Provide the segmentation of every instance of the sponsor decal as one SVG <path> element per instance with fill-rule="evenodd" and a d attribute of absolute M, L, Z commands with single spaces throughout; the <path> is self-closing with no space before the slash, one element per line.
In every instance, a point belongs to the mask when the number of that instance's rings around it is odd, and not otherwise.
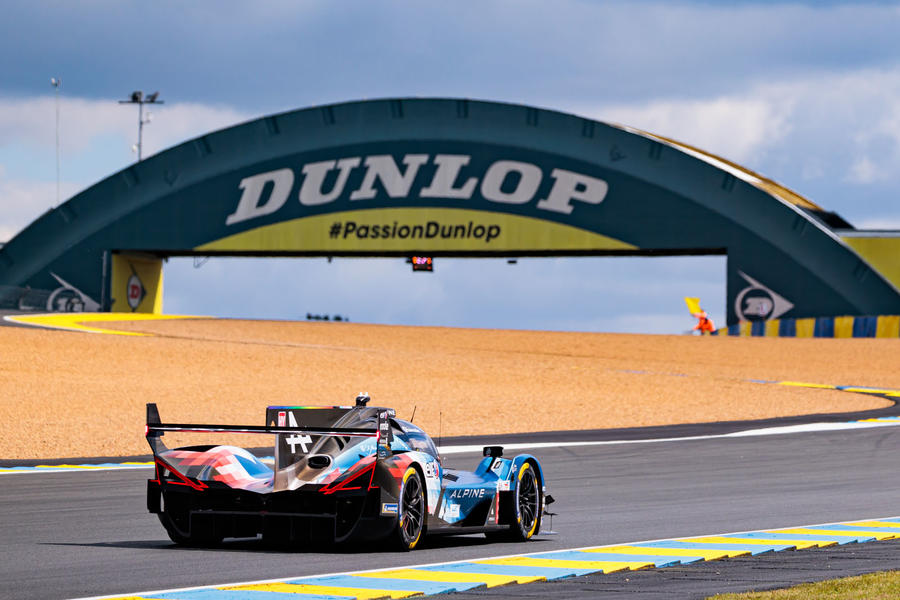
<path fill-rule="evenodd" d="M 280 427 L 285 427 L 286 425 L 286 412 L 284 411 L 279 411 L 277 415 L 277 426 Z"/>
<path fill-rule="evenodd" d="M 127 302 L 133 313 L 136 310 L 146 295 L 146 290 L 136 271 L 133 266 L 129 263 L 132 273 L 126 284 L 126 296 Z"/>
<path fill-rule="evenodd" d="M 497 487 L 498 491 L 509 491 L 511 488 L 510 482 L 508 481 L 499 481 Z"/>
<path fill-rule="evenodd" d="M 450 521 L 452 519 L 459 519 L 460 515 L 460 504 L 444 504 L 440 514 L 440 518 L 446 521 Z"/>
<path fill-rule="evenodd" d="M 53 291 L 48 298 L 46 307 L 48 311 L 57 312 L 97 312 L 100 308 L 99 303 L 95 301 L 88 296 L 60 277 L 56 273 L 50 272 L 50 274 L 61 286 Z"/>
<path fill-rule="evenodd" d="M 291 434 L 291 435 L 285 438 L 285 442 L 290 446 L 292 455 L 297 453 L 296 445 L 299 445 L 301 449 L 301 453 L 308 453 L 308 444 L 312 443 L 312 438 L 308 435 Z M 293 412 L 288 412 L 288 426 L 297 428 L 298 424 L 294 416 Z"/>
<path fill-rule="evenodd" d="M 389 419 L 389 413 L 386 411 L 379 411 L 376 433 L 376 450 L 377 458 L 382 459 L 390 457 L 392 453 L 391 446 L 392 440 L 391 427 Z"/>
<path fill-rule="evenodd" d="M 381 515 L 395 515 L 399 514 L 398 503 L 382 503 L 381 508 Z"/>
<path fill-rule="evenodd" d="M 350 202 L 363 202 L 377 198 L 378 186 L 390 198 L 432 198 L 470 200 L 476 191 L 487 201 L 500 204 L 524 205 L 534 202 L 537 209 L 568 215 L 572 213 L 576 203 L 595 205 L 602 203 L 608 192 L 607 181 L 580 173 L 554 167 L 548 174 L 536 164 L 511 160 L 496 160 L 481 173 L 468 166 L 472 156 L 459 154 L 404 154 L 398 163 L 392 155 L 355 156 L 308 163 L 300 167 L 299 174 L 290 168 L 282 168 L 261 173 L 242 179 L 237 186 L 241 193 L 235 211 L 225 217 L 226 227 L 275 213 L 287 203 L 295 189 L 295 180 L 302 179 L 296 194 L 297 201 L 303 206 L 320 206 L 334 202 L 348 191 Z M 355 190 L 344 190 L 353 170 L 362 170 L 362 181 Z M 538 197 L 538 190 L 546 176 L 553 181 L 547 197 Z M 431 165 L 432 177 L 416 178 L 422 166 Z"/>
<path fill-rule="evenodd" d="M 438 472 L 437 465 L 433 462 L 426 462 L 423 466 L 426 478 L 433 478 L 433 479 L 438 477 Z"/>
<path fill-rule="evenodd" d="M 465 488 L 463 489 L 455 489 L 451 490 L 449 497 L 457 499 L 476 498 L 484 498 L 486 489 L 482 488 Z"/>
<path fill-rule="evenodd" d="M 238 251 L 268 249 L 280 251 L 324 251 L 389 252 L 426 257 L 437 251 L 466 251 L 513 252 L 524 249 L 565 250 L 633 250 L 636 246 L 589 230 L 532 215 L 486 210 L 484 205 L 439 208 L 423 206 L 387 207 L 343 203 L 331 213 L 294 215 L 281 221 L 267 223 L 201 244 L 196 251 Z M 251 228 L 258 223 L 248 221 Z"/>
<path fill-rule="evenodd" d="M 734 307 L 736 314 L 741 321 L 755 321 L 776 319 L 789 311 L 794 307 L 792 303 L 766 286 L 742 272 L 738 271 L 739 275 L 747 281 L 749 285 L 737 294 Z"/>
<path fill-rule="evenodd" d="M 499 237 L 503 231 L 501 225 L 495 223 L 487 224 L 477 224 L 470 220 L 467 224 L 443 224 L 437 221 L 428 221 L 423 224 L 405 224 L 397 222 L 378 224 L 359 224 L 351 219 L 346 221 L 336 221 L 328 227 L 328 236 L 332 239 L 341 239 L 354 238 L 358 240 L 431 239 L 443 239 L 482 240 L 486 244 Z"/>

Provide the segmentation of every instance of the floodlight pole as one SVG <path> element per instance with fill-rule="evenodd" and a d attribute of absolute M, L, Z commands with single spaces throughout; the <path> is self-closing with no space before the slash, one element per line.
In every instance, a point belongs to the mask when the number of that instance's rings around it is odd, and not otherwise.
<path fill-rule="evenodd" d="M 54 76 L 51 80 L 51 84 L 55 89 L 56 132 L 56 206 L 58 206 L 60 202 L 60 148 L 59 125 L 60 118 L 59 101 L 59 88 L 61 83 L 61 79 Z"/>
<path fill-rule="evenodd" d="M 139 108 L 139 139 L 137 145 L 138 162 L 142 161 L 142 131 L 144 124 L 149 123 L 149 119 L 145 121 L 143 118 L 143 104 L 162 104 L 165 102 L 157 99 L 159 91 L 150 94 L 145 98 L 142 91 L 134 91 L 128 100 L 120 100 L 119 104 L 138 104 Z"/>

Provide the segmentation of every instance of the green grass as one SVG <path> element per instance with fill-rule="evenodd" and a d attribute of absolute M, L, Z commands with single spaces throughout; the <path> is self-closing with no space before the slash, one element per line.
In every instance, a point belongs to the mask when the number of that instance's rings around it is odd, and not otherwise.
<path fill-rule="evenodd" d="M 752 592 L 737 594 L 722 594 L 713 596 L 708 600 L 795 600 L 808 599 L 841 600 L 891 600 L 900 598 L 900 571 L 888 571 L 801 585 L 790 588 L 766 592 Z"/>

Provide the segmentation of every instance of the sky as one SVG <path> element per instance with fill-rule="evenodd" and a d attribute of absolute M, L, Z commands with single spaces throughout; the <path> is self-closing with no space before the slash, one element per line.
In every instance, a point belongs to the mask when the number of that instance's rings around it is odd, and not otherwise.
<path fill-rule="evenodd" d="M 378 97 L 463 97 L 534 105 L 651 131 L 716 153 L 778 181 L 861 228 L 900 228 L 900 2 L 776 2 L 524 0 L 464 2 L 382 1 L 155 2 L 7 0 L 0 33 L 0 244 L 47 210 L 136 160 L 137 108 L 116 104 L 135 90 L 158 91 L 165 104 L 151 108 L 152 120 L 144 129 L 144 157 L 198 135 L 272 113 L 327 103 Z M 698 295 L 717 324 L 725 324 L 725 257 L 591 258 L 497 260 L 441 259 L 432 273 L 413 273 L 400 259 L 214 259 L 196 267 L 192 259 L 170 259 L 165 268 L 165 312 L 233 317 L 303 319 L 307 313 L 341 315 L 360 322 L 401 324 L 680 334 L 694 325 L 681 298 Z M 59 77 L 59 200 L 56 174 L 56 106 L 51 77 Z"/>

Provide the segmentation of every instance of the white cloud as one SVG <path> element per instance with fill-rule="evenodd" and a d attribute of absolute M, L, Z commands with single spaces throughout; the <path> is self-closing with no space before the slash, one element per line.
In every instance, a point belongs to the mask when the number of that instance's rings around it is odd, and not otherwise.
<path fill-rule="evenodd" d="M 853 183 L 868 184 L 876 181 L 885 177 L 885 173 L 879 171 L 874 162 L 867 156 L 862 156 L 851 164 L 846 180 Z"/>
<path fill-rule="evenodd" d="M 60 143 L 62 153 L 68 155 L 86 151 L 97 138 L 112 135 L 136 142 L 138 125 L 137 107 L 133 105 L 120 105 L 114 100 L 102 100 L 62 97 L 60 101 Z M 250 115 L 228 107 L 188 103 L 145 106 L 145 120 L 148 112 L 153 114 L 152 122 L 144 127 L 144 156 L 148 156 L 186 139 L 248 119 Z M 28 98 L 0 98 L 0 146 L 30 146 L 52 150 L 55 145 L 55 99 L 51 96 Z M 124 146 L 122 156 L 128 161 L 128 146 Z"/>
<path fill-rule="evenodd" d="M 598 119 L 631 126 L 678 140 L 718 154 L 735 162 L 749 162 L 759 158 L 759 153 L 782 139 L 789 130 L 788 117 L 792 108 L 790 103 L 775 103 L 766 98 L 719 97 L 710 99 L 688 100 L 659 100 L 640 105 L 612 105 L 593 110 L 590 115 Z"/>
<path fill-rule="evenodd" d="M 874 218 L 862 220 L 856 223 L 856 227 L 859 229 L 874 230 L 900 230 L 900 215 L 896 215 L 894 216 L 888 216 L 881 218 Z"/>
<path fill-rule="evenodd" d="M 0 243 L 7 242 L 22 229 L 38 217 L 56 204 L 56 184 L 52 182 L 39 182 L 23 180 L 12 180 L 5 177 L 4 168 L 0 164 L 0 205 L 2 209 L 0 216 Z M 71 182 L 60 182 L 60 194 L 63 198 L 76 192 L 80 186 Z"/>
<path fill-rule="evenodd" d="M 804 77 L 752 83 L 742 90 L 725 95 L 701 99 L 657 98 L 641 103 L 573 107 L 575 112 L 602 120 L 636 127 L 693 145 L 767 174 L 765 166 L 772 165 L 776 171 L 787 171 L 799 181 L 825 178 L 861 184 L 900 180 L 900 67 L 811 74 Z"/>
<path fill-rule="evenodd" d="M 814 180 L 819 179 L 826 175 L 821 159 L 816 158 L 812 158 L 803 161 L 801 169 L 801 177 L 805 180 Z"/>
<path fill-rule="evenodd" d="M 33 220 L 56 204 L 55 161 L 55 101 L 53 97 L 0 99 L 0 223 L 0 242 L 7 241 Z M 120 106 L 114 101 L 60 98 L 60 128 L 61 166 L 60 199 L 64 201 L 87 186 L 124 167 L 135 158 L 128 148 L 137 138 L 137 112 L 134 106 Z M 186 139 L 247 120 L 249 115 L 230 108 L 187 103 L 155 107 L 153 122 L 144 128 L 144 158 Z"/>

